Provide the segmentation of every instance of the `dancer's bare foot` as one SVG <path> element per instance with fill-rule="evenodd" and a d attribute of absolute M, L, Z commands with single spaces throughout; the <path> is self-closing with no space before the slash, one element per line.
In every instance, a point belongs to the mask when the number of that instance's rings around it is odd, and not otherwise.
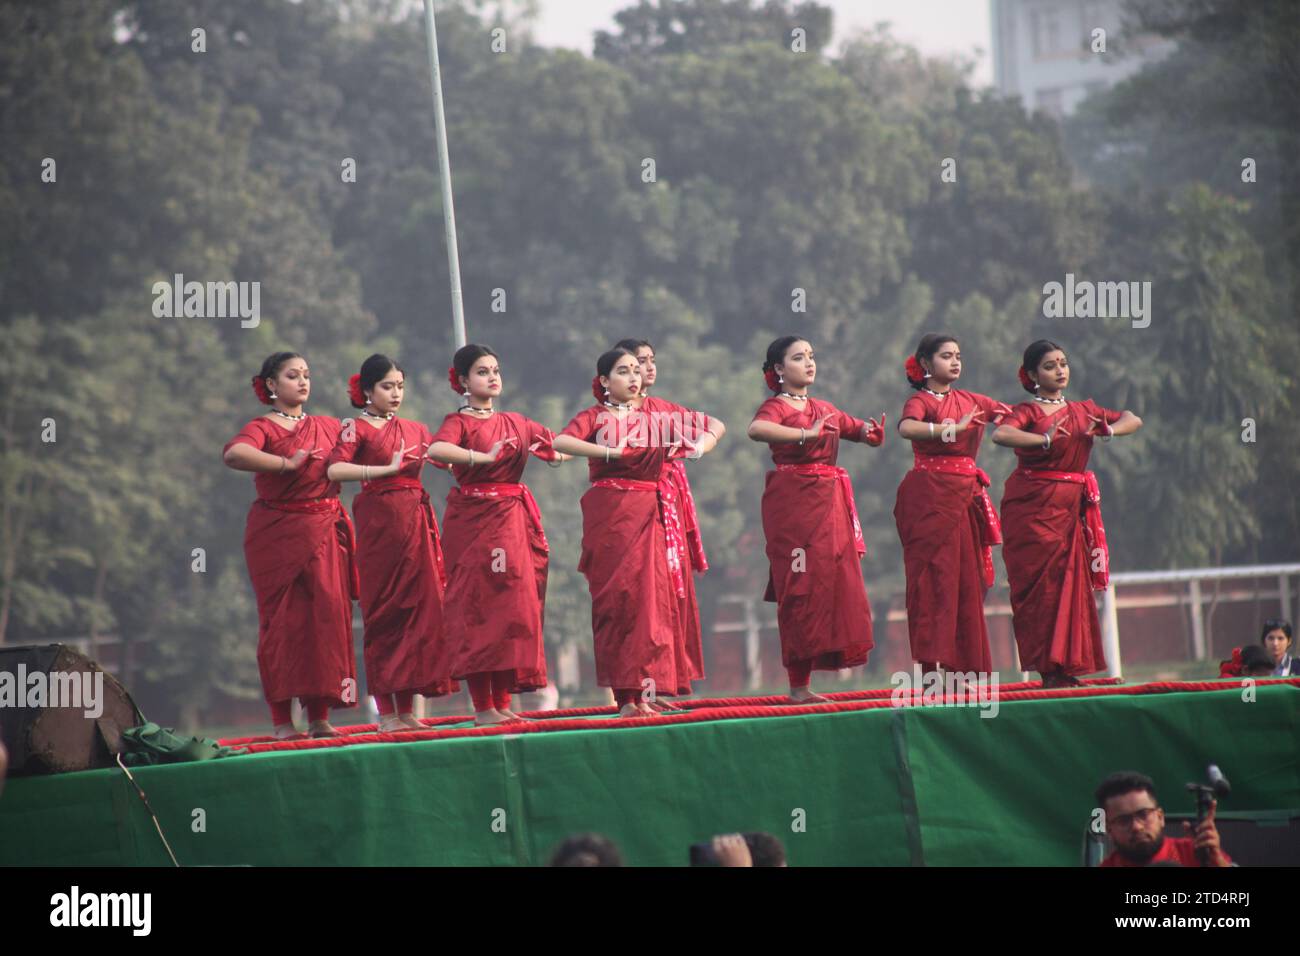
<path fill-rule="evenodd" d="M 396 733 L 407 732 L 414 729 L 402 719 L 400 715 L 394 714 L 381 715 L 378 725 L 379 732 L 384 733 Z"/>
<path fill-rule="evenodd" d="M 531 721 L 535 718 L 528 718 L 519 715 L 508 708 L 498 708 L 498 713 L 502 714 L 506 719 L 514 721 Z"/>
<path fill-rule="evenodd" d="M 620 708 L 618 717 L 635 717 L 641 715 L 638 704 L 634 703 L 626 703 Z"/>
<path fill-rule="evenodd" d="M 332 726 L 328 720 L 319 720 L 310 722 L 308 729 L 308 735 L 313 738 L 326 738 L 343 736 L 343 733 L 336 728 Z"/>
<path fill-rule="evenodd" d="M 649 702 L 651 708 L 656 711 L 679 711 L 683 709 L 679 706 L 666 700 L 656 700 Z"/>
<path fill-rule="evenodd" d="M 815 693 L 808 687 L 790 688 L 789 700 L 793 703 L 799 704 L 814 703 L 827 703 L 832 702 L 827 698 Z"/>
<path fill-rule="evenodd" d="M 475 724 L 478 726 L 489 726 L 501 724 L 507 722 L 511 719 L 496 709 L 492 708 L 484 711 L 477 711 L 475 714 Z"/>
<path fill-rule="evenodd" d="M 428 729 L 422 722 L 411 713 L 407 713 L 399 714 L 399 717 L 406 726 L 413 730 L 423 730 Z"/>
<path fill-rule="evenodd" d="M 297 730 L 296 726 L 291 723 L 287 724 L 274 725 L 272 736 L 278 740 L 287 740 L 301 738 L 305 736 Z"/>
<path fill-rule="evenodd" d="M 639 702 L 635 704 L 638 716 L 652 716 L 656 715 L 656 711 L 649 703 L 643 702 Z"/>

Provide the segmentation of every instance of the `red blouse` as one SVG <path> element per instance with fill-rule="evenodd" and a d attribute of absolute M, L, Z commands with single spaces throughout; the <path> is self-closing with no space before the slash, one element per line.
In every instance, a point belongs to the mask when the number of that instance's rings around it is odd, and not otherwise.
<path fill-rule="evenodd" d="M 811 428 L 816 420 L 831 414 L 830 422 L 838 427 L 838 432 L 823 431 L 819 437 L 807 439 L 804 444 L 796 442 L 774 444 L 770 446 L 774 464 L 803 463 L 836 464 L 840 439 L 863 442 L 866 422 L 839 410 L 828 402 L 812 397 L 797 406 L 777 396 L 765 400 L 754 415 L 754 420 L 770 421 L 792 428 Z"/>
<path fill-rule="evenodd" d="M 486 418 L 455 412 L 447 415 L 432 438 L 433 442 L 445 442 L 478 452 L 488 452 L 496 442 L 513 437 L 517 440 L 511 445 L 503 445 L 495 462 L 470 465 L 453 464 L 451 470 L 459 484 L 488 483 L 518 483 L 525 469 L 529 452 L 544 460 L 555 460 L 556 454 L 552 448 L 553 434 L 551 430 L 516 412 L 497 412 Z"/>
<path fill-rule="evenodd" d="M 386 475 L 361 484 L 364 489 L 373 488 L 378 490 L 395 483 L 396 478 L 403 477 L 419 479 L 424 459 L 423 455 L 432 440 L 427 427 L 422 423 L 400 418 L 392 418 L 379 428 L 359 418 L 351 422 L 329 455 L 329 464 L 338 462 L 365 465 L 388 465 L 403 442 L 406 454 L 415 456 L 405 461 L 396 475 Z"/>
<path fill-rule="evenodd" d="M 621 458 L 613 455 L 608 463 L 602 458 L 588 458 L 589 478 L 593 482 L 603 478 L 620 478 L 658 482 L 667 456 L 667 446 L 682 437 L 674 431 L 671 418 L 655 418 L 643 411 L 635 409 L 627 412 L 622 417 L 603 405 L 594 405 L 580 412 L 566 425 L 561 434 L 573 436 L 581 440 L 613 448 L 619 444 L 620 429 L 626 429 L 628 447 Z"/>
<path fill-rule="evenodd" d="M 329 416 L 309 415 L 291 431 L 263 415 L 253 419 L 223 448 L 223 453 L 237 443 L 247 444 L 260 451 L 289 458 L 300 448 L 314 453 L 295 471 L 255 473 L 254 481 L 258 497 L 265 500 L 308 499 L 338 497 L 340 486 L 326 477 L 329 453 L 336 443 L 341 429 L 340 421 Z"/>
<path fill-rule="evenodd" d="M 1049 451 L 1038 448 L 1014 448 L 1019 464 L 1022 468 L 1078 472 L 1086 471 L 1094 436 L 1087 433 L 1090 427 L 1097 427 L 1087 416 L 1093 415 L 1112 425 L 1122 416 L 1122 412 L 1102 407 L 1089 399 L 1082 401 L 1068 401 L 1064 409 L 1051 414 L 1058 406 L 1031 400 L 1017 404 L 1001 424 L 1037 434 L 1044 434 L 1054 427 L 1060 416 L 1066 416 L 1063 426 L 1070 436 L 1054 435 Z"/>
<path fill-rule="evenodd" d="M 956 456 L 975 457 L 985 429 L 998 409 L 995 400 L 983 395 L 953 388 L 941 399 L 921 390 L 906 401 L 901 416 L 902 420 L 911 419 L 924 423 L 935 423 L 935 438 L 912 442 L 914 454 L 930 456 Z M 955 434 L 952 441 L 942 440 L 942 426 L 945 421 L 958 422 L 969 413 L 978 409 L 984 410 L 984 421 Z"/>

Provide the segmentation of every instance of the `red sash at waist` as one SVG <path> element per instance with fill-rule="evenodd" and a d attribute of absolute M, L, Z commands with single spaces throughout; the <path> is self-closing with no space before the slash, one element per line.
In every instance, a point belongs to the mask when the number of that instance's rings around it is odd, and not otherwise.
<path fill-rule="evenodd" d="M 1021 467 L 1012 473 L 1028 478 L 1083 484 L 1082 518 L 1084 523 L 1084 536 L 1088 554 L 1088 563 L 1091 582 L 1093 590 L 1106 590 L 1109 582 L 1109 555 L 1100 506 L 1101 497 L 1095 474 L 1091 471 L 1083 472 L 1072 472 L 1043 469 L 1029 469 Z"/>
<path fill-rule="evenodd" d="M 620 478 L 603 478 L 592 482 L 592 487 L 609 488 L 622 491 L 651 491 L 657 493 L 660 522 L 665 531 L 667 563 L 677 596 L 685 599 L 686 593 L 682 557 L 686 548 L 685 535 L 677 502 L 677 492 L 666 470 L 658 482 L 644 480 Z"/>
<path fill-rule="evenodd" d="M 450 493 L 473 497 L 517 497 L 522 498 L 526 512 L 534 528 L 540 537 L 543 547 L 550 550 L 545 537 L 540 510 L 528 486 L 522 483 L 507 483 L 477 482 L 453 487 Z"/>
<path fill-rule="evenodd" d="M 995 577 L 992 555 L 992 546 L 1003 542 L 999 518 L 986 489 L 990 486 L 990 478 L 982 469 L 978 468 L 972 456 L 949 456 L 927 455 L 914 451 L 914 470 L 949 474 L 968 475 L 976 478 L 979 494 L 973 505 L 977 509 L 981 537 L 983 576 L 985 587 L 992 587 Z"/>
<path fill-rule="evenodd" d="M 786 463 L 776 465 L 776 471 L 833 478 L 838 481 L 846 511 L 849 517 L 854 537 L 855 549 L 859 555 L 865 555 L 866 547 L 857 512 L 849 473 L 842 467 L 820 463 Z"/>
<path fill-rule="evenodd" d="M 348 581 L 351 599 L 358 599 L 360 594 L 359 577 L 356 561 L 356 543 L 355 532 L 350 516 L 337 497 L 308 499 L 256 499 L 259 503 L 273 510 L 295 513 L 335 513 L 335 534 L 340 548 L 344 551 L 348 569 Z"/>
<path fill-rule="evenodd" d="M 391 475 L 363 483 L 361 493 L 380 494 L 398 490 L 418 490 L 425 493 L 425 489 L 419 477 L 403 475 Z M 427 491 L 424 496 L 427 498 Z"/>
<path fill-rule="evenodd" d="M 340 507 L 340 501 L 336 496 L 326 498 L 294 499 L 255 499 L 261 504 L 274 510 L 302 513 L 322 513 L 334 511 Z"/>
<path fill-rule="evenodd" d="M 400 490 L 416 490 L 420 492 L 419 508 L 424 512 L 431 532 L 432 542 L 440 586 L 445 589 L 447 579 L 436 514 L 427 491 L 418 477 L 402 475 L 392 475 L 364 484 L 359 496 L 385 494 Z"/>

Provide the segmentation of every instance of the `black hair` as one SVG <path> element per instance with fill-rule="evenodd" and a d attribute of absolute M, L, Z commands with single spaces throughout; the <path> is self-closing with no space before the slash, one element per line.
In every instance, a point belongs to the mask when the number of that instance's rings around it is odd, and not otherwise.
<path fill-rule="evenodd" d="M 1159 803 L 1153 781 L 1143 774 L 1132 771 L 1121 771 L 1110 775 L 1104 779 L 1095 792 L 1096 806 L 1104 809 L 1107 799 L 1143 790 L 1150 794 L 1154 802 Z"/>
<path fill-rule="evenodd" d="M 1278 619 L 1264 621 L 1264 628 L 1261 634 L 1260 641 L 1262 646 L 1265 637 L 1274 630 L 1281 630 L 1289 640 L 1293 640 L 1293 632 L 1291 623 L 1285 620 Z"/>
<path fill-rule="evenodd" d="M 1240 662 L 1243 675 L 1249 670 L 1266 668 L 1271 673 L 1274 669 L 1275 665 L 1272 658 L 1264 647 L 1259 645 L 1250 645 L 1241 649 Z"/>
<path fill-rule="evenodd" d="M 597 363 L 597 375 L 607 377 L 611 374 L 614 365 L 622 356 L 627 355 L 635 359 L 635 352 L 620 346 L 616 346 L 600 356 Z"/>
<path fill-rule="evenodd" d="M 267 379 L 275 379 L 283 367 L 290 360 L 303 357 L 298 353 L 289 351 L 274 352 L 264 360 L 258 379 L 263 382 Z"/>
<path fill-rule="evenodd" d="M 394 369 L 405 374 L 404 369 L 393 360 L 384 355 L 376 353 L 367 358 L 361 366 L 359 385 L 362 393 L 373 390 L 374 386 Z M 353 407 L 364 408 L 364 404 L 358 404 L 352 400 Z"/>
<path fill-rule="evenodd" d="M 454 356 L 452 365 L 458 376 L 468 378 L 471 370 L 478 359 L 486 355 L 500 359 L 490 347 L 480 344 L 470 343 L 458 349 Z"/>
<path fill-rule="evenodd" d="M 1026 372 L 1035 372 L 1043 357 L 1050 352 L 1058 350 L 1064 352 L 1063 348 L 1050 340 L 1040 339 L 1030 344 L 1023 353 L 1022 366 Z"/>
<path fill-rule="evenodd" d="M 623 866 L 623 861 L 617 846 L 608 838 L 600 834 L 592 833 L 570 835 L 556 849 L 552 855 L 549 865 L 553 867 L 573 867 L 594 866 L 617 867 Z"/>
<path fill-rule="evenodd" d="M 624 349 L 630 352 L 635 356 L 637 350 L 644 347 L 649 348 L 654 352 L 654 347 L 650 341 L 631 338 L 626 338 L 617 342 L 614 347 Z"/>
<path fill-rule="evenodd" d="M 926 333 L 921 339 L 914 354 L 918 363 L 931 360 L 933 356 L 943 344 L 951 341 L 955 344 L 959 344 L 955 336 L 945 333 Z M 908 383 L 914 389 L 919 390 L 925 386 L 925 378 L 918 382 L 914 382 L 909 379 Z"/>
<path fill-rule="evenodd" d="M 780 867 L 786 863 L 786 857 L 784 848 L 779 838 L 764 832 L 753 832 L 742 834 L 749 848 L 753 867 Z"/>

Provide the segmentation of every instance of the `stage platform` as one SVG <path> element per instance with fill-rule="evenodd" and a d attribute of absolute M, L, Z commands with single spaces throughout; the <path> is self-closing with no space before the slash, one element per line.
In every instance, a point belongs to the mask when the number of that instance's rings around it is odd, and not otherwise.
<path fill-rule="evenodd" d="M 596 830 L 615 839 L 632 865 L 686 865 L 689 845 L 721 832 L 763 830 L 782 838 L 792 865 L 1078 865 L 1094 787 L 1110 771 L 1133 768 L 1153 776 L 1169 813 L 1193 809 L 1182 784 L 1203 778 L 1206 763 L 1217 763 L 1234 785 L 1223 811 L 1282 810 L 1300 808 L 1300 679 L 1261 680 L 1248 701 L 1239 680 L 1128 685 L 1094 681 L 1076 689 L 1044 690 L 1034 683 L 999 687 L 996 713 L 982 706 L 900 706 L 891 689 L 834 694 L 830 705 L 779 706 L 777 697 L 684 701 L 684 712 L 620 721 L 609 708 L 543 713 L 535 722 L 474 729 L 465 718 L 444 718 L 419 733 L 381 736 L 364 731 L 340 740 L 273 742 L 261 737 L 227 742 L 251 751 L 231 758 L 134 770 L 181 865 L 539 865 L 568 833 Z M 171 865 L 152 821 L 121 769 L 43 777 L 10 778 L 0 799 L 0 865 Z"/>

